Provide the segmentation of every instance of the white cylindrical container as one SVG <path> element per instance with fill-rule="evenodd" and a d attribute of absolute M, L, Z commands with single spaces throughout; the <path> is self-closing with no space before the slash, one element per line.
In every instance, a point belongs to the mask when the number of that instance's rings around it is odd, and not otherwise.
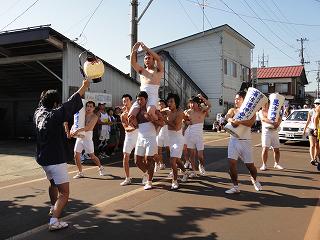
<path fill-rule="evenodd" d="M 263 105 L 267 103 L 268 100 L 266 96 L 261 92 L 257 89 L 250 87 L 242 104 L 240 108 L 238 113 L 234 116 L 234 119 L 239 121 L 244 120 L 250 120 Z M 241 125 L 237 127 L 233 127 L 231 123 L 229 123 L 224 127 L 227 132 L 234 136 L 240 139 L 245 129 L 243 125 Z"/>
<path fill-rule="evenodd" d="M 85 127 L 85 110 L 86 100 L 82 99 L 83 106 L 80 110 L 80 111 L 75 114 L 74 115 L 74 123 L 71 129 L 73 132 Z M 84 138 L 85 136 L 85 131 L 83 130 L 84 131 L 80 131 L 73 137 L 76 138 Z"/>
<path fill-rule="evenodd" d="M 268 119 L 272 121 L 273 122 L 277 121 L 280 115 L 280 111 L 285 100 L 285 98 L 284 96 L 279 94 L 280 93 L 271 93 L 269 97 L 270 102 L 268 112 Z M 275 127 L 271 124 L 266 124 L 267 128 L 273 128 Z"/>

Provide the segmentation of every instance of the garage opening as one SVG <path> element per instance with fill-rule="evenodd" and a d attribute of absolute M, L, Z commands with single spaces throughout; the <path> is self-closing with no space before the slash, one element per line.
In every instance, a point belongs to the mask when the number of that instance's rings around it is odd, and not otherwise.
<path fill-rule="evenodd" d="M 22 138 L 33 139 L 35 135 L 33 120 L 33 114 L 38 104 L 41 92 L 46 89 L 57 89 L 61 94 L 62 90 L 62 59 L 63 43 L 59 40 L 59 36 L 55 36 L 53 33 L 46 29 L 41 30 L 29 28 L 0 33 L 0 139 L 11 139 Z"/>

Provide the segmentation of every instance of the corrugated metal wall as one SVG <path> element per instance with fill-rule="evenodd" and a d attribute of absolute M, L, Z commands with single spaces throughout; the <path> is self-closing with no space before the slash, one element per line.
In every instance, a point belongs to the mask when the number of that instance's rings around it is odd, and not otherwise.
<path fill-rule="evenodd" d="M 102 82 L 90 85 L 90 92 L 96 92 L 112 94 L 112 100 L 113 106 L 123 105 L 122 104 L 121 98 L 123 94 L 128 93 L 134 98 L 136 94 L 139 90 L 139 85 L 135 82 L 129 78 L 123 75 L 114 69 L 109 66 L 105 65 L 105 73 L 102 79 Z M 71 43 L 67 43 L 63 53 L 63 102 L 69 97 L 69 87 L 79 87 L 81 84 L 83 78 L 79 71 L 79 67 L 78 56 L 83 50 L 79 48 L 75 45 Z"/>

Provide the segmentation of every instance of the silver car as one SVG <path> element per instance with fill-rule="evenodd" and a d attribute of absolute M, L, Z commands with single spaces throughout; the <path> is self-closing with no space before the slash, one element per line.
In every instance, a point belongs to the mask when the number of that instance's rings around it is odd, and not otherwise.
<path fill-rule="evenodd" d="M 306 134 L 303 134 L 303 130 L 306 124 L 308 116 L 308 111 L 309 113 L 310 109 L 296 109 L 298 110 L 293 110 L 293 112 L 288 116 L 286 120 L 282 121 L 280 125 L 279 136 L 280 142 L 283 143 L 287 141 L 308 141 L 308 138 Z"/>

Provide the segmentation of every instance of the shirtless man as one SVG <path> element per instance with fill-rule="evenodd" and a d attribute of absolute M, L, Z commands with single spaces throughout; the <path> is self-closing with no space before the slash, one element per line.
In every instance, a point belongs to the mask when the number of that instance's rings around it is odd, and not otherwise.
<path fill-rule="evenodd" d="M 135 161 L 138 168 L 144 173 L 142 181 L 145 190 L 148 190 L 152 188 L 152 181 L 154 170 L 154 157 L 157 152 L 156 133 L 156 126 L 163 126 L 164 124 L 162 116 L 160 112 L 156 111 L 157 116 L 157 120 L 150 122 L 149 117 L 147 113 L 147 109 L 146 105 L 148 100 L 148 94 L 144 91 L 140 91 L 137 96 L 137 102 L 139 105 L 139 111 L 136 117 L 139 129 L 137 142 L 135 148 Z"/>
<path fill-rule="evenodd" d="M 188 173 L 185 169 L 181 159 L 182 154 L 183 150 L 184 140 L 182 133 L 182 121 L 184 117 L 184 113 L 179 107 L 180 103 L 180 99 L 178 95 L 170 93 L 167 98 L 167 101 L 169 109 L 167 111 L 167 118 L 165 118 L 165 122 L 168 127 L 168 137 L 170 152 L 170 159 L 173 175 L 172 184 L 171 189 L 173 190 L 178 189 L 179 185 L 177 180 L 178 174 L 177 167 L 179 167 L 184 173 L 181 181 L 186 182 L 188 177 Z"/>
<path fill-rule="evenodd" d="M 77 133 L 81 131 L 85 131 L 85 137 L 83 138 L 77 138 L 74 149 L 75 153 L 75 162 L 79 171 L 73 178 L 75 178 L 75 179 L 84 177 L 84 175 L 82 171 L 82 167 L 80 159 L 80 157 L 81 153 L 84 149 L 86 153 L 88 153 L 92 161 L 98 166 L 99 170 L 99 175 L 104 177 L 105 173 L 104 168 L 101 164 L 99 158 L 96 157 L 94 153 L 94 146 L 92 138 L 93 136 L 93 129 L 98 120 L 98 116 L 94 113 L 95 105 L 96 104 L 92 101 L 88 101 L 86 104 L 85 123 L 85 127 L 77 130 L 70 133 L 72 137 L 76 135 Z"/>
<path fill-rule="evenodd" d="M 120 117 L 121 119 L 122 124 L 125 130 L 125 138 L 123 148 L 123 169 L 124 167 L 126 177 L 124 181 L 119 184 L 123 186 L 131 184 L 131 179 L 129 173 L 129 158 L 132 151 L 135 147 L 137 141 L 138 133 L 138 129 L 134 129 L 134 130 L 130 129 L 128 130 L 129 125 L 128 124 L 128 114 L 132 105 L 132 98 L 129 94 L 125 94 L 122 96 L 123 108 L 123 112 Z"/>
<path fill-rule="evenodd" d="M 233 136 L 231 136 L 228 147 L 229 171 L 230 176 L 233 183 L 233 187 L 229 190 L 225 191 L 225 193 L 230 194 L 239 193 L 238 179 L 237 166 L 238 158 L 242 159 L 249 171 L 251 175 L 251 180 L 253 184 L 256 191 L 262 190 L 261 185 L 257 180 L 257 170 L 254 164 L 253 159 L 252 151 L 251 132 L 251 126 L 255 123 L 256 115 L 255 115 L 249 120 L 235 120 L 233 117 L 238 113 L 246 94 L 247 93 L 243 91 L 241 91 L 236 94 L 235 99 L 235 107 L 229 110 L 226 116 L 226 120 L 231 123 L 234 128 L 240 125 L 245 126 L 246 130 L 243 136 L 239 139 Z"/>
<path fill-rule="evenodd" d="M 142 42 L 138 42 L 133 46 L 130 59 L 133 69 L 140 74 L 140 80 L 141 82 L 140 91 L 145 91 L 148 95 L 147 112 L 149 117 L 151 121 L 157 120 L 156 107 L 158 100 L 158 93 L 160 82 L 164 72 L 164 68 L 160 56 L 146 46 Z M 139 105 L 136 103 L 134 103 L 129 113 L 129 127 L 134 128 L 132 124 L 133 120 L 137 114 L 139 110 Z M 137 59 L 137 52 L 140 46 L 146 53 L 144 57 L 144 62 L 145 68 L 138 64 Z"/>
<path fill-rule="evenodd" d="M 280 155 L 280 145 L 278 132 L 278 128 L 282 120 L 281 116 L 274 122 L 268 119 L 268 113 L 269 105 L 267 102 L 258 113 L 261 120 L 262 126 L 261 142 L 262 144 L 262 152 L 261 156 L 262 160 L 262 165 L 260 168 L 261 172 L 267 170 L 267 165 L 266 165 L 268 158 L 268 151 L 270 147 L 272 147 L 274 154 L 274 158 L 275 162 L 274 164 L 274 168 L 279 170 L 283 170 L 283 166 L 279 165 Z M 274 128 L 268 128 L 268 124 L 272 124 Z"/>
<path fill-rule="evenodd" d="M 166 154 L 167 158 L 169 158 L 170 152 L 168 140 L 168 126 L 166 123 L 160 130 L 158 133 L 157 138 L 158 153 L 156 156 L 155 172 L 160 169 L 161 170 L 165 169 L 165 166 L 163 158 L 163 148 L 167 149 L 166 150 Z M 159 105 L 159 109 L 160 111 L 163 115 L 165 118 L 166 112 L 167 111 L 162 111 L 167 108 L 167 104 L 165 100 L 164 99 L 160 99 L 158 105 Z"/>
<path fill-rule="evenodd" d="M 199 164 L 199 169 L 200 175 L 205 176 L 204 161 L 204 156 L 203 151 L 204 153 L 203 130 L 204 120 L 208 113 L 211 107 L 211 103 L 200 94 L 197 96 L 192 98 L 191 104 L 191 108 L 185 112 L 184 120 L 185 124 L 189 125 L 189 130 L 185 134 L 186 143 L 190 158 L 192 168 L 193 172 L 190 175 L 190 177 L 196 177 L 195 169 L 196 171 L 195 162 L 196 149 L 198 154 Z M 201 103 L 203 103 L 207 106 L 201 109 Z"/>

